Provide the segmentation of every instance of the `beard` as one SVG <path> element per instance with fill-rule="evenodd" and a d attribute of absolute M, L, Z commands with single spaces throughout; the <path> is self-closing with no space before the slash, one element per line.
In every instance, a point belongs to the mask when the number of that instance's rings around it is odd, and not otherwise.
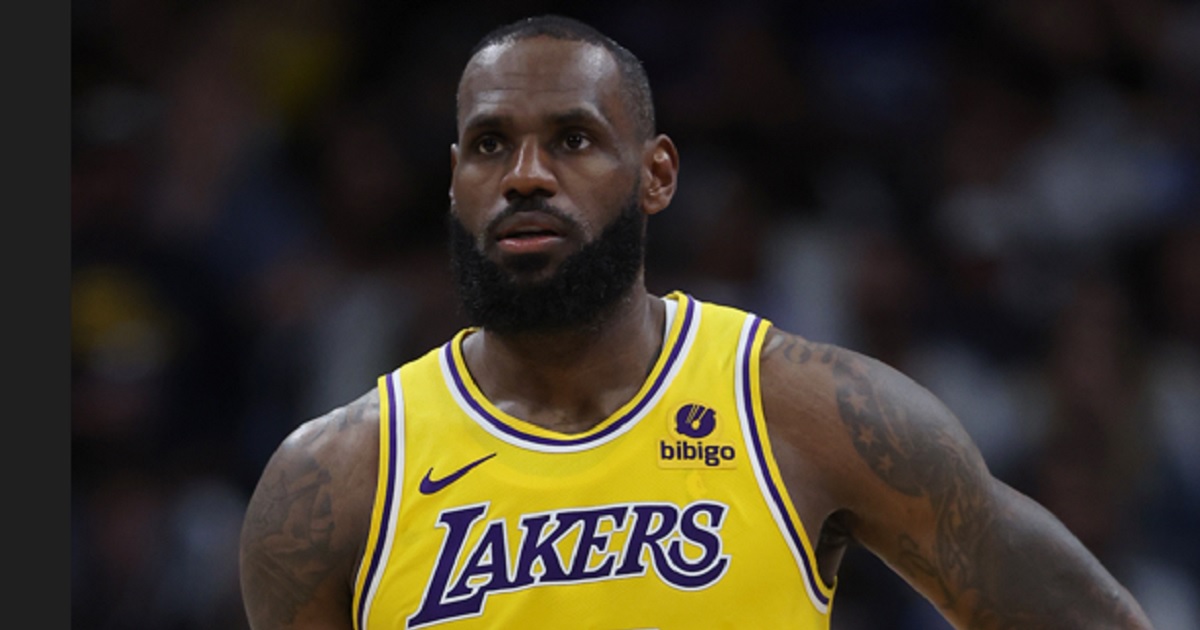
<path fill-rule="evenodd" d="M 579 328 L 599 327 L 631 289 L 639 276 L 644 259 L 646 218 L 641 210 L 636 185 L 617 217 L 597 237 L 563 260 L 557 269 L 548 277 L 536 280 L 519 280 L 518 275 L 536 273 L 550 263 L 548 256 L 533 254 L 514 257 L 508 269 L 494 262 L 478 247 L 474 238 L 451 211 L 448 220 L 453 274 L 463 310 L 471 325 L 502 334 L 543 333 Z M 523 211 L 539 210 L 553 215 L 579 232 L 576 222 L 540 197 L 519 199 L 508 206 L 495 221 Z"/>

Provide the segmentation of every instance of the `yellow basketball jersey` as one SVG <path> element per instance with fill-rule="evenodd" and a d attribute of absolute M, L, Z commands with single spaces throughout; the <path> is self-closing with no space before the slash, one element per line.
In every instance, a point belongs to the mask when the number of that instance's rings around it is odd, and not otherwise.
<path fill-rule="evenodd" d="M 759 391 L 759 354 L 768 323 L 757 316 L 676 293 L 667 296 L 668 322 L 662 353 L 636 396 L 585 434 L 561 434 L 508 415 L 485 398 L 467 370 L 461 350 L 466 329 L 443 346 L 379 379 L 381 407 L 380 469 L 370 535 L 354 589 L 354 626 L 359 630 L 414 628 L 592 629 L 827 628 L 833 591 L 817 576 L 812 544 L 784 489 L 767 440 Z"/>

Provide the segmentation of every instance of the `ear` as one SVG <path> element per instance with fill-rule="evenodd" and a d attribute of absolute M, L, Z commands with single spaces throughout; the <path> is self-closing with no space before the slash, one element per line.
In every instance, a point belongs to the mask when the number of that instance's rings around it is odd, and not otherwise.
<path fill-rule="evenodd" d="M 661 134 L 647 143 L 647 149 L 644 153 L 643 164 L 643 179 L 642 204 L 646 214 L 655 214 L 666 208 L 671 201 L 675 192 L 679 167 L 679 155 L 673 142 L 667 135 Z"/>
<path fill-rule="evenodd" d="M 456 143 L 452 143 L 450 147 L 450 158 L 451 184 L 449 192 L 450 201 L 454 200 L 453 184 L 458 160 L 458 155 L 459 151 Z"/>

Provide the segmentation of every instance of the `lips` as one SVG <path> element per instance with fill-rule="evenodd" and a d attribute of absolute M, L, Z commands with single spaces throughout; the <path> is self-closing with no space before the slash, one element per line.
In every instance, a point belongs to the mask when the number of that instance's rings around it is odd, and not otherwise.
<path fill-rule="evenodd" d="M 562 220 L 547 213 L 533 211 L 531 212 L 519 212 L 503 219 L 496 225 L 494 231 L 496 244 L 502 251 L 513 254 L 536 253 L 542 252 L 562 241 L 570 229 Z"/>
<path fill-rule="evenodd" d="M 565 228 L 560 220 L 548 214 L 537 212 L 524 212 L 515 214 L 502 220 L 495 228 L 496 240 L 520 239 L 525 238 L 549 236 L 563 236 Z"/>

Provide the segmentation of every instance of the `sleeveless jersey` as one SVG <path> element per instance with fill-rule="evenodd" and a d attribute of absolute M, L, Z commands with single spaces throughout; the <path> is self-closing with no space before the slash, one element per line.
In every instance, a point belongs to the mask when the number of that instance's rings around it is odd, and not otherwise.
<path fill-rule="evenodd" d="M 486 399 L 468 371 L 460 348 L 471 329 L 461 331 L 448 343 L 380 378 L 380 466 L 370 534 L 354 588 L 354 623 L 356 630 L 505 628 L 656 629 L 739 628 L 827 629 L 833 590 L 817 576 L 812 544 L 785 491 L 766 434 L 760 397 L 759 356 L 768 322 L 751 314 L 675 292 L 664 298 L 669 307 L 663 349 L 637 395 L 586 433 L 557 433 L 508 415 Z"/>

